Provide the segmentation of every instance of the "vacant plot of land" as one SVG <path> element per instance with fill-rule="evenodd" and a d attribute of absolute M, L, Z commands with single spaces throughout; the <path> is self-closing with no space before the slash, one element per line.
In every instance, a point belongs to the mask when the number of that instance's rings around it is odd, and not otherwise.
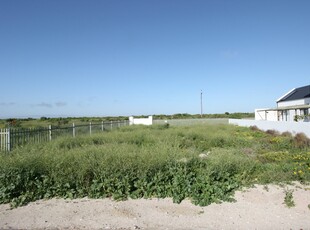
<path fill-rule="evenodd" d="M 209 223 L 212 228 L 222 227 L 216 223 L 240 223 L 227 221 L 231 218 L 234 222 L 241 215 L 241 223 L 248 223 L 249 225 L 237 225 L 237 228 L 247 228 L 252 222 L 256 227 L 262 222 L 255 222 L 261 219 L 265 225 L 274 223 L 299 227 L 298 220 L 306 228 L 308 223 L 304 215 L 309 215 L 309 189 L 303 192 L 280 189 L 277 196 L 272 195 L 273 188 L 264 187 L 264 191 L 274 199 L 267 202 L 259 199 L 260 191 L 244 204 L 243 197 L 237 197 L 241 202 L 215 205 L 220 202 L 234 201 L 235 192 L 245 187 L 255 184 L 284 184 L 293 180 L 305 185 L 310 182 L 310 140 L 302 134 L 292 135 L 288 133 L 279 134 L 274 131 L 263 132 L 254 127 L 247 128 L 221 124 L 208 124 L 196 126 L 170 126 L 166 124 L 147 127 L 141 126 L 130 126 L 100 134 L 61 138 L 42 145 L 27 145 L 13 151 L 9 154 L 0 154 L 0 200 L 3 225 L 15 228 L 23 227 L 32 228 L 31 223 L 43 223 L 42 227 L 54 228 L 58 226 L 55 216 L 60 220 L 64 217 L 65 226 L 61 224 L 59 228 L 83 228 L 84 221 L 86 228 L 132 228 L 134 224 L 136 228 L 178 227 L 184 219 L 184 226 L 201 228 Z M 188 221 L 181 215 L 184 210 L 196 210 Z M 112 212 L 114 205 L 124 205 L 125 211 Z M 160 211 L 161 202 L 173 211 Z M 302 211 L 298 211 L 300 204 L 298 198 L 303 200 Z M 269 216 L 276 215 L 280 217 L 273 217 L 279 222 L 272 222 Z M 74 199 L 73 201 L 54 200 L 57 198 Z M 129 221 L 120 226 L 122 217 Z M 87 205 L 91 206 L 88 214 L 82 210 L 88 210 Z M 35 208 L 42 209 L 42 217 L 40 211 L 35 212 Z M 29 225 L 21 225 L 27 223 L 25 217 L 29 218 Z M 111 199 L 121 201 L 120 203 L 111 202 Z M 70 210 L 77 205 L 82 208 Z M 77 223 L 80 214 L 82 223 Z M 9 207 L 18 208 L 11 210 L 5 210 Z M 85 197 L 91 198 L 95 200 L 85 200 Z M 165 225 L 164 220 L 170 220 Z M 291 206 L 290 210 L 284 206 Z M 194 225 L 201 221 L 201 225 Z M 88 225 L 86 220 L 91 220 Z M 144 199 L 156 199 L 150 201 Z"/>

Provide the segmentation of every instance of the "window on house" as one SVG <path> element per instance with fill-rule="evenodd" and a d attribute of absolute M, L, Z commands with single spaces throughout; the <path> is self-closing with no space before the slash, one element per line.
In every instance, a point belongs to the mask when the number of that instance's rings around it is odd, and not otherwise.
<path fill-rule="evenodd" d="M 284 113 L 285 117 L 285 121 L 289 121 L 289 110 L 285 110 Z"/>
<path fill-rule="evenodd" d="M 300 111 L 300 115 L 303 115 L 301 116 L 305 115 L 309 115 L 309 113 L 308 109 L 301 109 Z"/>
<path fill-rule="evenodd" d="M 281 121 L 285 121 L 286 117 L 286 111 L 284 110 L 282 111 L 281 112 Z"/>
<path fill-rule="evenodd" d="M 304 109 L 304 111 L 303 111 L 305 118 L 304 116 L 304 121 L 307 122 L 309 122 L 310 120 L 309 113 L 309 109 Z"/>
<path fill-rule="evenodd" d="M 279 114 L 279 120 L 282 121 L 284 120 L 283 111 L 280 111 Z"/>

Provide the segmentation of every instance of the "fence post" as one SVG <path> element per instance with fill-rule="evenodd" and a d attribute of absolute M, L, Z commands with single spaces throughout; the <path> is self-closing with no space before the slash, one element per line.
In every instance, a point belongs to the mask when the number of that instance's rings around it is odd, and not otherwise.
<path fill-rule="evenodd" d="M 73 132 L 73 137 L 77 136 L 75 134 L 75 126 L 74 122 L 72 126 Z"/>
<path fill-rule="evenodd" d="M 10 136 L 10 129 L 11 128 L 7 129 L 7 150 L 10 151 L 11 149 Z"/>
<path fill-rule="evenodd" d="M 120 121 L 118 121 L 118 127 L 120 127 Z"/>
<path fill-rule="evenodd" d="M 92 125 L 91 127 L 92 123 L 90 121 L 89 126 L 90 130 L 89 128 L 90 132 L 90 136 L 92 132 Z"/>
<path fill-rule="evenodd" d="M 49 126 L 49 141 L 53 140 L 52 139 L 52 128 L 50 124 Z"/>
<path fill-rule="evenodd" d="M 111 121 L 111 131 L 113 127 L 113 121 Z"/>
<path fill-rule="evenodd" d="M 102 120 L 101 127 L 102 133 L 104 131 L 104 127 L 103 122 Z"/>

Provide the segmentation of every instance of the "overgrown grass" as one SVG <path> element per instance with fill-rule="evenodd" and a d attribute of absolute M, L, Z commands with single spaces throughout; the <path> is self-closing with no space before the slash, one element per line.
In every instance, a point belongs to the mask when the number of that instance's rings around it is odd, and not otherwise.
<path fill-rule="evenodd" d="M 0 154 L 0 203 L 10 203 L 14 207 L 39 199 L 46 199 L 54 197 L 75 198 L 88 196 L 94 198 L 112 197 L 117 200 L 129 198 L 172 197 L 175 202 L 180 202 L 187 197 L 194 203 L 200 205 L 207 205 L 213 202 L 227 201 L 232 200 L 232 196 L 235 190 L 241 187 L 255 183 L 285 182 L 296 180 L 303 182 L 310 180 L 310 148 L 308 140 L 305 136 L 278 135 L 272 132 L 266 133 L 259 130 L 227 125 L 201 125 L 188 127 L 150 126 L 131 126 L 108 132 L 90 136 L 81 136 L 74 138 L 62 138 L 43 145 L 34 145 L 14 150 L 11 154 Z"/>

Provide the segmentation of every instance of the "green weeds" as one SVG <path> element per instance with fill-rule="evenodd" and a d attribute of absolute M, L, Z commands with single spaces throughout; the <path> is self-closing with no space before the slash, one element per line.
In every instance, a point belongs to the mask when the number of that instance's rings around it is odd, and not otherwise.
<path fill-rule="evenodd" d="M 284 204 L 289 208 L 294 207 L 295 205 L 295 203 L 293 199 L 293 190 L 285 190 Z"/>
<path fill-rule="evenodd" d="M 234 192 L 241 187 L 258 183 L 283 182 L 298 180 L 302 182 L 310 180 L 310 166 L 308 140 L 303 136 L 298 137 L 298 142 L 290 135 L 276 135 L 273 131 L 269 134 L 253 128 L 251 129 L 226 125 L 213 125 L 209 125 L 186 127 L 177 127 L 161 125 L 147 127 L 141 126 L 122 127 L 121 129 L 90 136 L 81 136 L 74 138 L 64 137 L 43 145 L 31 145 L 18 149 L 9 154 L 0 154 L 0 203 L 9 203 L 14 207 L 40 199 L 48 199 L 54 197 L 72 198 L 85 197 L 98 198 L 111 197 L 116 200 L 121 200 L 129 198 L 172 197 L 174 201 L 178 203 L 187 198 L 195 204 L 204 206 L 214 202 L 232 201 Z M 208 153 L 201 157 L 200 153 Z"/>

